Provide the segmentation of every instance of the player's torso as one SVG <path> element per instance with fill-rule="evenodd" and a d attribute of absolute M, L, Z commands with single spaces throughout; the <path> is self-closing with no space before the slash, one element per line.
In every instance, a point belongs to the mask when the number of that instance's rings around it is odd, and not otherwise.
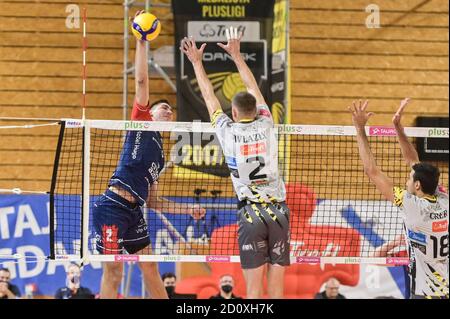
<path fill-rule="evenodd" d="M 448 280 L 449 236 L 448 225 L 449 221 L 448 208 L 449 203 L 447 194 L 438 193 L 437 195 L 426 199 L 421 199 L 415 207 L 416 213 L 406 212 L 405 224 L 408 243 L 409 243 L 410 251 L 412 278 L 413 293 L 421 295 L 423 294 L 431 296 L 446 294 L 448 295 Z"/>
<path fill-rule="evenodd" d="M 164 156 L 162 138 L 158 132 L 138 131 L 129 131 L 127 133 L 120 158 L 119 164 L 111 180 L 114 185 L 114 179 L 120 179 L 122 183 L 129 185 L 132 190 L 140 194 L 147 194 L 148 185 L 159 179 L 159 175 L 164 166 Z"/>
<path fill-rule="evenodd" d="M 224 129 L 221 142 L 222 148 L 229 168 L 231 172 L 232 181 L 237 194 L 240 199 L 246 198 L 254 200 L 254 196 L 248 187 L 251 186 L 256 189 L 260 194 L 274 197 L 279 201 L 285 200 L 285 191 L 284 184 L 279 176 L 278 161 L 278 143 L 275 130 L 270 122 L 264 119 L 258 119 L 249 123 L 234 123 L 230 126 Z"/>

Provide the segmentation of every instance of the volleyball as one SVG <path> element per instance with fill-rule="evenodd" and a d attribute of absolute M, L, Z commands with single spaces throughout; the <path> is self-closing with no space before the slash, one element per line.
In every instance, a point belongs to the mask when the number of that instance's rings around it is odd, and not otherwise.
<path fill-rule="evenodd" d="M 146 12 L 140 14 L 134 18 L 132 25 L 132 32 L 138 40 L 152 41 L 156 39 L 160 33 L 161 29 L 161 24 L 157 17 L 150 13 Z"/>

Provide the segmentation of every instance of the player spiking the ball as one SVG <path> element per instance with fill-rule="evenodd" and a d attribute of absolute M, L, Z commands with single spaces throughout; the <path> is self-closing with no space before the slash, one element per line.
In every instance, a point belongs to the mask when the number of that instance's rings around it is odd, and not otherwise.
<path fill-rule="evenodd" d="M 160 211 L 181 214 L 189 213 L 197 220 L 205 216 L 205 210 L 196 205 L 188 205 L 172 202 L 159 197 L 157 193 L 158 178 L 165 164 L 162 139 L 160 132 L 146 131 L 128 131 L 123 146 L 119 162 L 108 184 L 108 188 L 93 206 L 93 219 L 96 236 L 96 248 L 100 254 L 152 254 L 147 224 L 144 218 L 142 208 L 146 202 L 148 208 Z M 149 104 L 149 92 L 148 55 L 144 41 L 138 39 L 136 43 L 135 64 L 135 97 L 131 117 L 132 121 L 172 121 L 172 108 L 167 100 L 161 100 Z M 103 267 L 103 273 L 100 292 L 100 298 L 116 298 L 123 271 L 123 264 L 119 262 L 104 262 Z M 142 272 L 146 288 L 152 298 L 167 298 L 167 294 L 159 274 L 157 264 L 152 262 L 139 262 L 139 266 Z M 134 17 L 138 17 L 144 11 L 138 11 Z"/>

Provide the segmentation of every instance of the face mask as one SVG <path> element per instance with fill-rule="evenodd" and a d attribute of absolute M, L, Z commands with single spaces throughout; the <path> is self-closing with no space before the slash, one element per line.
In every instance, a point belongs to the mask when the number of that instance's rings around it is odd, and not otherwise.
<path fill-rule="evenodd" d="M 66 279 L 66 286 L 69 287 L 72 285 L 77 288 L 79 288 L 80 284 L 80 277 L 75 275 L 72 279 L 69 280 L 69 278 Z"/>
<path fill-rule="evenodd" d="M 165 288 L 168 295 L 169 296 L 170 296 L 174 294 L 175 287 L 173 286 L 166 286 Z"/>
<path fill-rule="evenodd" d="M 222 292 L 229 293 L 233 290 L 233 287 L 230 285 L 226 284 L 227 285 L 223 285 L 222 284 L 221 289 L 224 291 Z"/>

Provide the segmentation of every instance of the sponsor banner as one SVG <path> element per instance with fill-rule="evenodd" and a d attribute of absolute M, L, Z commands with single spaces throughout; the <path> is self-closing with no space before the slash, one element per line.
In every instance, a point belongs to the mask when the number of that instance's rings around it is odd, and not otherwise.
<path fill-rule="evenodd" d="M 115 255 L 114 258 L 115 261 L 122 262 L 138 262 L 140 260 L 138 255 Z"/>
<path fill-rule="evenodd" d="M 261 39 L 260 28 L 260 23 L 255 21 L 189 21 L 187 27 L 187 35 L 194 37 L 195 40 L 199 42 L 226 42 L 227 40 L 225 30 L 231 27 L 236 27 L 239 33 L 243 34 L 242 42 L 253 42 Z"/>
<path fill-rule="evenodd" d="M 396 136 L 397 134 L 395 128 L 391 127 L 379 126 L 372 126 L 370 127 L 369 128 L 369 135 L 372 136 Z"/>
<path fill-rule="evenodd" d="M 241 53 L 255 77 L 261 90 L 264 95 L 269 106 L 273 104 L 271 91 L 272 87 L 284 97 L 285 87 L 282 80 L 272 81 L 272 51 L 274 11 L 275 0 L 267 0 L 263 2 L 254 0 L 219 1 L 191 0 L 173 0 L 172 4 L 175 26 L 175 52 L 177 83 L 177 121 L 189 122 L 197 120 L 204 122 L 210 122 L 209 115 L 198 85 L 193 68 L 190 62 L 178 48 L 183 38 L 187 36 L 193 36 L 198 44 L 207 43 L 203 57 L 203 63 L 207 74 L 213 85 L 217 97 L 225 113 L 231 117 L 231 101 L 235 94 L 247 90 L 231 57 L 221 48 L 217 46 L 217 42 L 227 42 L 225 30 L 232 26 L 237 28 L 243 35 L 241 46 Z M 207 162 L 205 155 L 194 162 L 189 160 L 190 152 L 184 154 L 188 159 L 181 162 L 174 175 L 181 176 L 180 170 L 187 169 L 210 175 L 222 177 L 229 177 L 229 172 L 223 160 L 219 162 Z M 209 152 L 205 148 L 212 143 L 218 145 L 217 141 L 203 140 L 198 144 L 194 144 L 192 133 L 191 138 L 192 157 L 195 152 L 204 154 Z M 284 71 L 285 63 L 278 66 L 280 71 Z M 197 174 L 187 174 L 199 178 L 204 178 Z M 282 114 L 286 113 L 281 109 Z"/>
<path fill-rule="evenodd" d="M 296 263 L 303 264 L 303 263 L 314 264 L 319 264 L 321 258 L 319 257 L 297 257 L 296 259 Z"/>
<path fill-rule="evenodd" d="M 447 128 L 432 128 L 428 130 L 428 136 L 426 137 L 433 138 L 449 138 L 449 129 Z"/>
<path fill-rule="evenodd" d="M 62 218 L 70 218 L 70 222 L 65 223 L 60 219 L 56 221 L 56 248 L 59 254 L 51 261 L 47 259 L 50 254 L 49 195 L 0 195 L 0 257 L 0 266 L 8 268 L 11 273 L 11 283 L 17 285 L 23 296 L 27 285 L 36 285 L 35 294 L 53 296 L 58 289 L 66 285 L 66 268 L 71 261 L 80 263 L 79 249 L 81 240 L 80 222 L 80 214 L 76 207 L 80 207 L 80 196 L 69 196 L 65 198 L 73 204 L 69 212 L 67 207 L 57 206 L 55 210 L 66 209 Z M 100 262 L 91 261 L 83 266 L 81 278 L 81 286 L 89 288 L 94 294 L 99 292 L 102 269 Z M 130 296 L 140 296 L 142 291 L 140 270 L 135 266 L 131 279 L 130 290 Z M 175 267 L 174 263 L 162 263 L 158 265 L 161 272 L 174 272 Z M 152 240 L 164 241 L 158 234 L 164 226 L 160 225 L 160 229 L 155 229 L 152 235 Z M 120 256 L 124 258 L 130 258 L 134 260 L 136 256 Z M 8 256 L 17 258 L 6 258 Z M 123 259 L 119 261 L 129 261 Z"/>
<path fill-rule="evenodd" d="M 427 243 L 426 236 L 425 234 L 411 231 L 412 230 L 408 230 L 408 235 L 409 239 L 415 241 L 419 243 L 425 244 Z"/>
<path fill-rule="evenodd" d="M 444 232 L 448 231 L 448 222 L 446 219 L 445 221 L 441 221 L 433 222 L 432 225 L 432 231 L 435 232 Z"/>
<path fill-rule="evenodd" d="M 395 265 L 397 266 L 408 265 L 410 261 L 409 258 L 405 257 L 388 257 L 390 258 L 386 258 L 386 264 L 389 265 Z"/>
<path fill-rule="evenodd" d="M 229 256 L 206 256 L 205 260 L 207 261 L 205 262 L 230 262 L 231 257 Z"/>
<path fill-rule="evenodd" d="M 257 143 L 255 144 L 245 145 L 241 145 L 240 150 L 241 154 L 245 156 L 251 155 L 262 154 L 266 153 L 266 144 L 264 143 Z"/>
<path fill-rule="evenodd" d="M 363 253 L 367 255 L 367 248 L 373 249 L 394 238 L 384 238 L 385 232 L 380 232 L 376 225 L 370 226 L 376 216 L 373 211 L 374 205 L 383 207 L 388 216 L 398 216 L 397 222 L 390 218 L 393 227 L 398 226 L 394 233 L 402 233 L 402 218 L 391 205 L 382 206 L 385 201 L 356 201 L 320 200 L 312 215 L 304 216 L 305 212 L 291 211 L 293 224 L 299 223 L 299 218 L 307 219 L 311 226 L 297 234 L 292 234 L 291 243 L 291 255 L 298 264 L 290 267 L 307 267 L 297 274 L 311 274 L 314 281 L 331 276 L 338 271 L 354 279 L 352 286 L 359 282 L 358 294 L 352 289 L 354 296 L 376 293 L 401 295 L 404 283 L 400 281 L 403 276 L 391 274 L 379 266 L 363 266 L 367 259 L 359 257 Z M 3 266 L 11 270 L 13 284 L 17 284 L 23 293 L 26 284 L 36 284 L 40 294 L 53 295 L 56 290 L 65 285 L 65 266 L 77 256 L 69 256 L 81 242 L 79 237 L 70 238 L 66 236 L 63 241 L 57 237 L 57 248 L 68 253 L 61 255 L 59 259 L 49 262 L 45 260 L 49 253 L 49 249 L 48 196 L 24 195 L 0 196 L 0 255 L 24 255 L 33 259 L 32 263 L 25 259 L 13 260 L 0 260 Z M 167 220 L 163 220 L 151 211 L 147 212 L 150 236 L 154 253 L 162 256 L 165 262 L 159 265 L 161 273 L 174 270 L 174 262 L 180 261 L 180 255 L 190 255 L 188 247 L 181 247 L 183 243 L 194 243 L 196 248 L 205 247 L 203 261 L 210 262 L 227 263 L 237 261 L 233 255 L 236 250 L 221 249 L 225 255 L 218 255 L 206 249 L 208 243 L 212 245 L 212 232 L 220 227 L 228 227 L 236 224 L 236 215 L 225 209 L 208 209 L 204 221 L 195 221 L 188 215 L 171 214 L 164 212 Z M 84 267 L 81 282 L 95 293 L 99 291 L 102 272 L 100 262 L 91 262 Z M 131 295 L 138 297 L 141 293 L 140 271 L 135 266 L 131 283 Z M 118 262 L 141 260 L 140 256 L 131 255 L 111 256 Z M 329 207 L 334 207 L 337 213 L 332 221 L 324 222 L 323 215 L 329 213 Z M 388 258 L 387 263 L 395 265 L 406 265 L 406 258 Z M 344 258 L 343 264 L 323 263 L 327 258 Z M 77 212 L 67 212 L 64 216 L 70 216 L 77 220 Z M 72 201 L 74 207 L 78 206 L 75 197 L 66 199 Z M 205 199 L 200 204 L 212 204 L 213 200 Z M 235 203 L 235 198 L 229 198 L 226 203 Z M 168 222 L 176 229 L 177 233 L 170 230 Z M 71 229 L 66 233 L 81 234 Z M 61 221 L 56 223 L 56 227 L 63 226 Z M 179 202 L 179 197 L 168 198 Z M 237 245 L 237 234 L 234 239 Z M 350 262 L 354 265 L 343 265 Z M 367 286 L 368 281 L 373 286 Z"/>

